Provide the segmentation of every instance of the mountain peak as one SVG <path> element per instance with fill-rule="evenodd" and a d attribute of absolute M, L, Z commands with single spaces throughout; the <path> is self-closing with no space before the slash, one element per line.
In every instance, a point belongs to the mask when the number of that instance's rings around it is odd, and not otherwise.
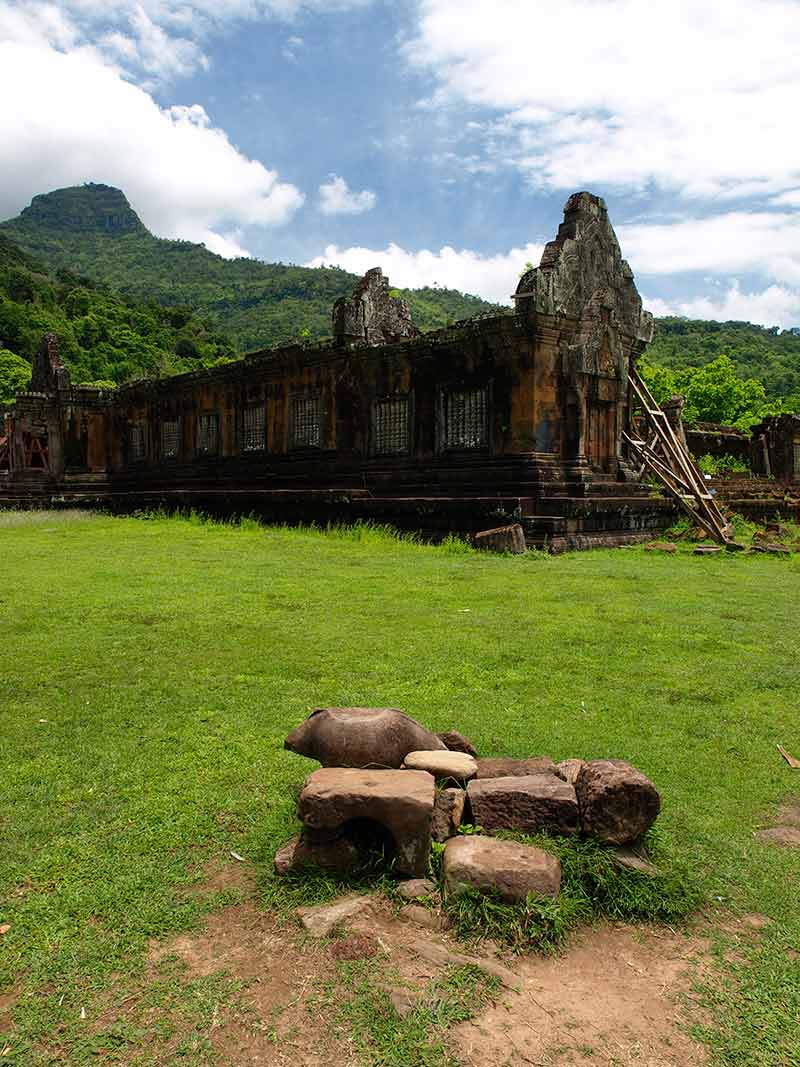
<path fill-rule="evenodd" d="M 22 211 L 20 219 L 41 226 L 75 232 L 100 232 L 116 235 L 137 232 L 146 232 L 145 227 L 121 190 L 104 184 L 87 183 L 81 186 L 68 187 L 35 196 L 30 205 Z"/>

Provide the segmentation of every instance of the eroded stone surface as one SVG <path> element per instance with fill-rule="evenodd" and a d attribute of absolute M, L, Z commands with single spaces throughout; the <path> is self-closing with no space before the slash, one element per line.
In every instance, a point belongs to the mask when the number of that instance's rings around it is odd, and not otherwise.
<path fill-rule="evenodd" d="M 539 757 L 526 759 L 502 758 L 478 758 L 477 763 L 477 772 L 476 777 L 480 779 L 506 777 L 519 777 L 534 774 L 547 773 L 556 774 L 556 766 L 553 760 L 547 757 Z"/>
<path fill-rule="evenodd" d="M 501 553 L 524 554 L 527 550 L 523 528 L 519 523 L 482 531 L 474 535 L 473 541 L 476 548 Z"/>
<path fill-rule="evenodd" d="M 431 830 L 432 840 L 439 842 L 444 842 L 457 833 L 462 822 L 466 798 L 466 792 L 459 788 L 449 788 L 441 790 L 437 795 L 432 819 Z"/>
<path fill-rule="evenodd" d="M 575 787 L 580 811 L 581 827 L 583 832 L 613 844 L 626 844 L 638 839 L 652 824 L 660 812 L 660 796 L 654 785 L 642 772 L 623 760 L 594 760 L 584 764 L 576 780 Z"/>
<path fill-rule="evenodd" d="M 410 307 L 405 300 L 391 296 L 388 279 L 384 277 L 380 266 L 367 271 L 355 288 L 351 297 L 342 297 L 335 302 L 332 313 L 333 331 L 336 344 L 381 344 L 418 336 L 419 332 L 412 320 Z"/>
<path fill-rule="evenodd" d="M 396 850 L 396 868 L 399 872 L 418 877 L 424 876 L 427 870 L 430 847 L 431 820 L 435 793 L 435 780 L 429 773 L 417 770 L 361 770 L 329 767 L 317 770 L 306 779 L 298 803 L 298 817 L 310 828 L 343 827 L 352 820 L 369 820 L 383 826 L 392 837 Z"/>
<path fill-rule="evenodd" d="M 457 894 L 469 886 L 482 891 L 497 889 L 507 902 L 524 901 L 529 893 L 552 897 L 557 896 L 560 890 L 561 866 L 558 858 L 538 848 L 509 841 L 503 841 L 478 835 L 455 837 L 445 845 L 443 868 L 446 892 Z"/>
<path fill-rule="evenodd" d="M 338 834 L 331 840 L 314 842 L 305 834 L 301 834 L 289 841 L 277 851 L 274 860 L 275 872 L 282 875 L 309 865 L 314 865 L 327 870 L 342 872 L 349 870 L 358 862 L 359 856 L 358 851 L 351 841 Z"/>
<path fill-rule="evenodd" d="M 530 834 L 546 829 L 565 834 L 575 834 L 579 828 L 578 806 L 575 789 L 556 775 L 544 773 L 525 776 L 475 780 L 467 786 L 467 795 L 474 823 L 487 831 L 508 829 Z"/>
<path fill-rule="evenodd" d="M 584 764 L 584 760 L 571 758 L 561 761 L 555 767 L 555 773 L 566 782 L 574 786 L 575 782 L 580 771 Z"/>
<path fill-rule="evenodd" d="M 338 924 L 357 915 L 362 915 L 372 907 L 372 900 L 369 896 L 357 895 L 342 898 L 330 904 L 298 908 L 297 914 L 302 925 L 313 937 L 327 937 Z"/>
<path fill-rule="evenodd" d="M 437 735 L 444 744 L 447 749 L 453 751 L 464 752 L 474 757 L 477 757 L 477 751 L 469 739 L 464 735 L 457 731 L 452 730 L 438 733 Z"/>
<path fill-rule="evenodd" d="M 397 887 L 397 892 L 403 899 L 411 901 L 424 898 L 436 892 L 436 884 L 432 881 L 428 879 L 419 878 L 417 879 L 412 879 L 399 883 Z"/>
<path fill-rule="evenodd" d="M 325 767 L 343 767 L 366 768 L 375 767 L 400 768 L 407 753 L 416 750 L 437 750 L 446 751 L 444 743 L 434 734 L 399 709 L 387 708 L 360 708 L 333 707 L 317 709 L 301 724 L 290 733 L 284 744 L 287 749 L 319 761 Z"/>
<path fill-rule="evenodd" d="M 413 751 L 406 755 L 404 762 L 406 768 L 427 771 L 438 778 L 451 778 L 466 781 L 476 776 L 477 771 L 477 764 L 475 758 L 465 753 L 452 751 Z"/>

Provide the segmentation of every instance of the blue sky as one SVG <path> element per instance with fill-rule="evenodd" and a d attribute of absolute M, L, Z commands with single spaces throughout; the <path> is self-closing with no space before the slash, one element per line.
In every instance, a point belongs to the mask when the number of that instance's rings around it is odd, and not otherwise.
<path fill-rule="evenodd" d="M 153 233 L 203 241 L 216 252 L 309 264 L 338 263 L 358 273 L 379 263 L 397 285 L 443 284 L 506 301 L 526 260 L 538 260 L 543 243 L 555 233 L 566 196 L 583 187 L 604 196 L 645 300 L 654 312 L 741 319 L 786 327 L 800 324 L 800 161 L 796 133 L 800 88 L 800 0 L 559 0 L 282 0 L 117 0 L 67 0 L 62 4 L 0 0 L 0 90 L 17 105 L 0 113 L 0 217 L 15 215 L 38 192 L 87 180 L 121 186 Z"/>

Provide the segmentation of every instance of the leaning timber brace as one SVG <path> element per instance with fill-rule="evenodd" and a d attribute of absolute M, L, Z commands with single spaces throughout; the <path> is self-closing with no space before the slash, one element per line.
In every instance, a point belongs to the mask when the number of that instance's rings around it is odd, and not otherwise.
<path fill-rule="evenodd" d="M 644 416 L 648 431 L 647 440 L 631 437 L 627 432 L 623 435 L 643 470 L 647 470 L 660 480 L 669 493 L 714 540 L 727 547 L 740 547 L 735 543 L 733 526 L 724 517 L 706 483 L 703 475 L 674 431 L 664 411 L 660 409 L 636 368 L 631 366 L 629 380 Z"/>

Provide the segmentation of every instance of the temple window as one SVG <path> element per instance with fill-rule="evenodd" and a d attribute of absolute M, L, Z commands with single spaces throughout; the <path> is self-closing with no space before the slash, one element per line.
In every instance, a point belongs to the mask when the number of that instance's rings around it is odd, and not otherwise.
<path fill-rule="evenodd" d="M 166 419 L 161 422 L 161 452 L 162 458 L 166 459 L 177 458 L 180 446 L 180 423 L 178 419 Z"/>
<path fill-rule="evenodd" d="M 146 457 L 145 436 L 144 426 L 140 423 L 136 423 L 129 426 L 128 434 L 129 456 L 129 462 L 134 463 L 144 461 Z"/>
<path fill-rule="evenodd" d="M 322 407 L 319 395 L 292 397 L 291 402 L 291 410 L 290 433 L 291 448 L 320 448 L 322 439 Z"/>
<path fill-rule="evenodd" d="M 265 408 L 263 404 L 246 406 L 243 411 L 242 432 L 242 450 L 246 452 L 263 451 L 265 447 L 265 430 L 266 426 L 265 415 Z"/>
<path fill-rule="evenodd" d="M 409 400 L 407 396 L 397 396 L 378 400 L 373 404 L 372 415 L 372 452 L 377 455 L 390 455 L 403 454 L 409 452 Z"/>
<path fill-rule="evenodd" d="M 201 455 L 217 455 L 219 450 L 219 415 L 215 413 L 204 413 L 199 416 L 198 425 L 197 452 Z"/>
<path fill-rule="evenodd" d="M 488 400 L 486 387 L 479 388 L 447 391 L 443 394 L 444 448 L 456 450 L 461 449 L 478 449 L 488 447 Z"/>

